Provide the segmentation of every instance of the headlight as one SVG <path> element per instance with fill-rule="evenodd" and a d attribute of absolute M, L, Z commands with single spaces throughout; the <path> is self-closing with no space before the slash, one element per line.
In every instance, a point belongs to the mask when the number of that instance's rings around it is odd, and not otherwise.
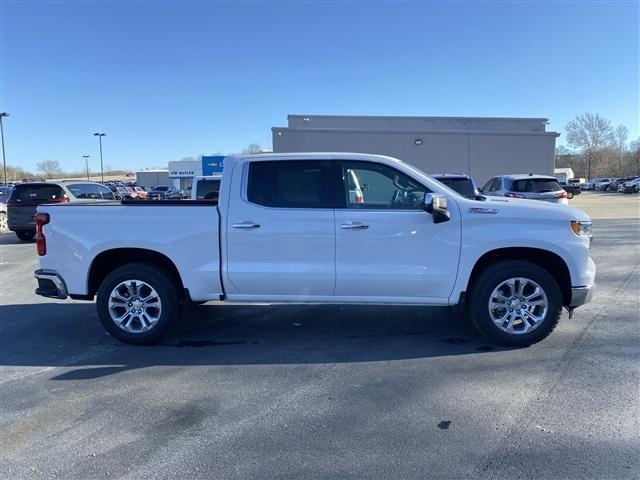
<path fill-rule="evenodd" d="M 582 236 L 590 238 L 592 234 L 592 222 L 588 221 L 580 221 L 573 220 L 571 223 L 571 228 L 574 233 L 579 236 Z"/>

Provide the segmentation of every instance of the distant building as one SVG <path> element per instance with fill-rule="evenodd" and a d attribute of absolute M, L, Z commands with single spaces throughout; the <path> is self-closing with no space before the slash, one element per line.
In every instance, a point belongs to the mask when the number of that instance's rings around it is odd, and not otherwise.
<path fill-rule="evenodd" d="M 160 185 L 170 185 L 169 174 L 169 170 L 163 169 L 155 169 L 153 170 L 145 170 L 139 171 L 135 173 L 136 183 L 139 187 L 150 188 Z"/>
<path fill-rule="evenodd" d="M 387 155 L 398 158 L 419 168 L 427 173 L 469 173 L 481 185 L 493 176 L 514 173 L 534 173 L 552 175 L 554 170 L 555 140 L 560 134 L 546 131 L 547 118 L 431 117 L 357 116 L 318 115 L 288 115 L 288 127 L 272 127 L 273 151 L 277 153 L 292 152 L 355 152 Z"/>
<path fill-rule="evenodd" d="M 553 175 L 561 182 L 568 182 L 569 179 L 575 177 L 573 169 L 568 167 L 566 168 L 556 168 L 554 169 L 554 173 Z"/>

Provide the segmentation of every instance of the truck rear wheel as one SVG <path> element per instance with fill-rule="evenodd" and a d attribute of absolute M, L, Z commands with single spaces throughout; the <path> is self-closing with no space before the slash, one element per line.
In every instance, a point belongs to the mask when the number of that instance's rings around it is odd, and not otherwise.
<path fill-rule="evenodd" d="M 481 272 L 472 287 L 470 303 L 472 320 L 476 328 L 495 343 L 506 346 L 517 347 L 529 346 L 546 338 L 556 326 L 562 314 L 562 297 L 559 286 L 549 272 L 533 262 L 517 260 L 505 260 L 494 263 Z"/>
<path fill-rule="evenodd" d="M 99 318 L 105 329 L 115 338 L 125 343 L 136 345 L 148 345 L 157 343 L 179 318 L 180 311 L 175 280 L 163 269 L 147 263 L 133 263 L 117 268 L 106 277 L 99 287 L 96 304 Z"/>

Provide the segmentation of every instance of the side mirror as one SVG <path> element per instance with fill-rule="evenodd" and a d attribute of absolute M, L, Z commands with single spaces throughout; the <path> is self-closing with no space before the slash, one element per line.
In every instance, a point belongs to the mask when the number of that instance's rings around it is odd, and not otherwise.
<path fill-rule="evenodd" d="M 427 193 L 424 198 L 424 202 L 423 209 L 432 215 L 434 223 L 442 223 L 450 220 L 450 214 L 448 210 L 447 201 L 444 195 Z"/>

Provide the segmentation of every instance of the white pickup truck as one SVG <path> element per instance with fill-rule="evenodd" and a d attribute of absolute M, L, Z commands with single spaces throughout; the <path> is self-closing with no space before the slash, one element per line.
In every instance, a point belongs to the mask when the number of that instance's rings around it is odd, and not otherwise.
<path fill-rule="evenodd" d="M 36 216 L 40 268 L 35 272 L 40 296 L 96 301 L 99 318 L 110 335 L 129 344 L 155 343 L 177 321 L 186 302 L 216 301 L 270 303 L 363 303 L 438 306 L 464 305 L 478 330 L 498 344 L 522 347 L 542 340 L 555 328 L 564 307 L 570 311 L 590 301 L 595 281 L 595 266 L 589 255 L 591 221 L 583 211 L 560 205 L 521 199 L 487 198 L 483 201 L 465 198 L 411 166 L 391 157 L 344 153 L 302 153 L 227 157 L 218 200 L 199 200 L 41 205 Z"/>

